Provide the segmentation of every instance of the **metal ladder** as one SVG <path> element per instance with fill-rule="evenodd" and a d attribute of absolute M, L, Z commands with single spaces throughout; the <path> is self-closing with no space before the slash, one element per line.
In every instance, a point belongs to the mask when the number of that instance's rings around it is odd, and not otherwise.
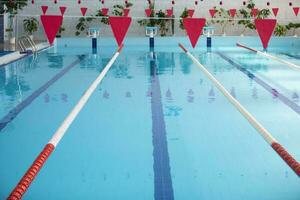
<path fill-rule="evenodd" d="M 21 51 L 21 52 L 25 52 L 29 50 L 30 50 L 35 54 L 37 51 L 36 45 L 32 39 L 28 36 L 23 36 L 19 38 L 18 41 L 18 45 Z"/>

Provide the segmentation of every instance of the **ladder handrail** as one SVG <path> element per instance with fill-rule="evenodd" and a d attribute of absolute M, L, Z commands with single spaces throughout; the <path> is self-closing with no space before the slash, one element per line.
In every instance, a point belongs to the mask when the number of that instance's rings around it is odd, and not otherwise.
<path fill-rule="evenodd" d="M 26 47 L 25 43 L 23 42 L 27 42 L 31 49 L 34 54 L 35 52 L 36 54 L 37 50 L 36 46 L 33 40 L 28 36 L 23 36 L 19 38 L 18 41 L 19 46 L 21 49 L 21 51 L 25 52 L 27 48 Z"/>

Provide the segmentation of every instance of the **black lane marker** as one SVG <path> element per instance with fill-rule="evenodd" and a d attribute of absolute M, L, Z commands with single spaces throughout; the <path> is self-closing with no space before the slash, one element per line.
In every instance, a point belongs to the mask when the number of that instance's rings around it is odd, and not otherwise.
<path fill-rule="evenodd" d="M 151 82 L 152 96 L 151 100 L 152 122 L 152 132 L 153 136 L 152 140 L 153 146 L 153 152 L 154 162 L 153 166 L 154 172 L 154 190 L 155 188 L 154 194 L 155 200 L 173 200 L 174 196 L 171 176 L 170 169 L 169 157 L 167 140 L 166 135 L 166 128 L 164 119 L 163 108 L 161 100 L 161 92 L 156 63 L 155 58 L 150 61 L 151 75 Z"/>
<path fill-rule="evenodd" d="M 39 88 L 36 90 L 29 96 L 15 107 L 8 112 L 0 121 L 0 131 L 5 128 L 7 124 L 11 122 L 19 113 L 29 105 L 39 96 L 52 85 L 58 80 L 62 77 L 75 66 L 80 63 L 80 61 L 86 56 L 81 55 L 77 60 L 73 62 L 68 66 L 63 69 L 47 82 Z"/>
<path fill-rule="evenodd" d="M 244 67 L 230 59 L 230 58 L 226 56 L 222 53 L 220 52 L 216 52 L 219 56 L 235 67 L 257 83 L 274 96 L 276 97 L 282 102 L 293 110 L 298 114 L 300 115 L 300 107 L 295 103 L 289 99 L 289 98 L 282 94 L 276 89 L 272 87 L 261 79 L 256 76 Z"/>

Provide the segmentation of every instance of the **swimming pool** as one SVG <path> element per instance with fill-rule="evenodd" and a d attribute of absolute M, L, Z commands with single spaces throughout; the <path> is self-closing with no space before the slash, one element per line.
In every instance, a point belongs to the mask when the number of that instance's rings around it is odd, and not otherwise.
<path fill-rule="evenodd" d="M 25 195 L 23 199 L 197 199 L 276 199 L 295 200 L 300 198 L 300 182 L 297 176 L 257 133 L 254 129 L 176 45 L 178 40 L 174 39 L 172 45 L 157 46 L 154 60 L 148 50 L 148 46 L 130 44 L 131 39 L 102 82 L 74 122 Z M 93 55 L 89 47 L 75 48 L 73 41 L 62 40 L 57 49 L 52 48 L 39 54 L 36 60 L 30 56 L 16 62 L 0 68 L 0 98 L 2 103 L 0 107 L 0 161 L 0 199 L 6 198 L 44 146 L 87 88 L 108 62 L 116 50 L 115 46 L 100 45 L 98 54 Z M 300 160 L 298 124 L 300 119 L 299 104 L 299 83 L 300 73 L 274 61 L 233 46 L 220 47 L 208 52 L 203 48 L 198 48 L 192 53 L 225 87 L 242 104 L 281 142 L 296 159 Z M 272 47 L 269 52 L 299 65 L 296 48 L 285 48 Z"/>

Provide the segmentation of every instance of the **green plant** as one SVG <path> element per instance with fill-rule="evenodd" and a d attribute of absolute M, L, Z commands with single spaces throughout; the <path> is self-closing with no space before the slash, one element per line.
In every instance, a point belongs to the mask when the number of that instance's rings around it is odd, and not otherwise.
<path fill-rule="evenodd" d="M 288 23 L 290 24 L 286 25 L 287 30 L 291 30 L 294 32 L 292 33 L 294 37 L 295 35 L 296 37 L 296 31 L 299 27 L 300 29 L 300 23 Z"/>
<path fill-rule="evenodd" d="M 150 4 L 149 7 L 151 10 L 151 14 L 149 19 L 147 19 L 139 20 L 138 23 L 140 26 L 159 26 L 159 31 L 161 36 L 166 36 L 169 31 L 169 28 L 171 24 L 172 20 L 167 17 L 166 13 L 161 10 L 155 13 L 154 8 L 154 4 Z M 152 19 L 155 17 L 157 17 L 156 19 Z"/>
<path fill-rule="evenodd" d="M 33 17 L 29 17 L 31 18 L 24 19 L 23 22 L 24 31 L 30 35 L 31 35 L 38 30 L 38 27 L 39 23 L 37 19 Z"/>
<path fill-rule="evenodd" d="M 16 1 L 6 0 L 1 0 L 0 13 L 1 14 L 9 13 L 10 14 L 8 17 L 8 27 L 6 30 L 7 33 L 9 38 L 13 38 L 13 31 L 14 17 L 18 12 L 18 10 L 20 10 L 25 6 L 27 5 L 27 0 L 20 0 Z"/>
<path fill-rule="evenodd" d="M 180 18 L 180 23 L 179 27 L 183 30 L 185 30 L 183 23 L 183 20 L 181 19 L 189 17 L 188 16 L 188 10 L 189 9 L 185 8 L 184 9 L 180 16 L 181 20 Z"/>
<path fill-rule="evenodd" d="M 283 25 L 277 24 L 275 29 L 274 34 L 276 36 L 285 36 L 286 35 L 288 30 L 286 25 Z"/>
<path fill-rule="evenodd" d="M 76 26 L 76 30 L 75 35 L 78 36 L 89 28 L 90 23 L 96 18 L 93 17 L 83 17 L 79 18 L 79 21 L 77 25 Z M 86 32 L 85 34 L 87 34 Z"/>
<path fill-rule="evenodd" d="M 216 10 L 216 14 L 217 18 L 220 18 L 215 20 L 214 19 L 212 20 L 211 21 L 212 24 L 220 24 L 221 28 L 222 35 L 225 35 L 225 28 L 230 24 L 234 25 L 234 22 L 230 14 L 229 10 L 225 10 L 224 8 L 219 8 L 215 7 L 214 9 Z"/>
<path fill-rule="evenodd" d="M 13 15 L 17 14 L 17 11 L 21 9 L 26 6 L 27 6 L 27 0 L 19 0 L 15 1 L 7 0 L 1 0 L 1 4 L 2 4 L 0 7 L 0 14 L 8 13 Z"/>
<path fill-rule="evenodd" d="M 56 36 L 57 37 L 61 37 L 62 34 L 65 30 L 65 28 L 61 25 Z"/>

